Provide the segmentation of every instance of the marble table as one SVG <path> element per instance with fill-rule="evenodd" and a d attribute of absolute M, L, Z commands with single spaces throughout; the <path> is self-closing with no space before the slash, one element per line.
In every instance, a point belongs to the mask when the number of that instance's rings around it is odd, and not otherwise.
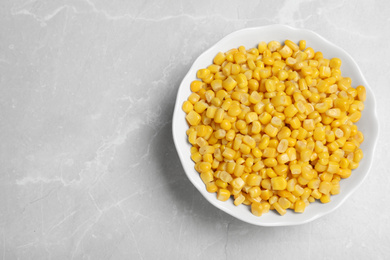
<path fill-rule="evenodd" d="M 143 1 L 61 0 L 51 1 L 29 0 L 4 0 L 0 5 L 0 258 L 5 259 L 260 259 L 390 259 L 389 189 L 390 173 L 388 165 L 390 144 L 388 102 L 390 93 L 388 74 L 390 70 L 389 27 L 390 1 L 245 1 L 245 5 L 237 1 Z M 375 93 L 381 126 L 380 139 L 374 164 L 369 177 L 341 208 L 317 220 L 300 226 L 269 228 L 253 226 L 236 219 L 215 208 L 202 197 L 185 176 L 173 144 L 171 127 L 173 107 L 180 82 L 197 56 L 224 36 L 238 29 L 269 24 L 283 24 L 313 30 L 348 51 L 358 63 Z"/>

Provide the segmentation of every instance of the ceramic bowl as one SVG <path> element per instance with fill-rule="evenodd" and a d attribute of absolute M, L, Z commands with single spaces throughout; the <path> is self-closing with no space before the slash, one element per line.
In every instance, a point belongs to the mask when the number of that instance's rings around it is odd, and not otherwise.
<path fill-rule="evenodd" d="M 340 207 L 363 182 L 368 176 L 371 166 L 378 136 L 379 126 L 375 108 L 375 100 L 373 92 L 353 58 L 345 51 L 316 33 L 308 30 L 279 25 L 244 29 L 231 33 L 216 43 L 197 58 L 182 81 L 178 91 L 173 117 L 172 128 L 174 142 L 185 173 L 191 182 L 210 203 L 221 210 L 240 220 L 259 226 L 283 226 L 303 224 L 314 220 L 331 212 Z M 353 171 L 351 177 L 340 181 L 340 194 L 331 196 L 331 202 L 324 204 L 317 202 L 311 203 L 301 215 L 290 210 L 283 216 L 273 211 L 258 217 L 253 215 L 250 210 L 250 206 L 243 205 L 235 206 L 232 198 L 225 202 L 217 200 L 215 193 L 208 193 L 199 175 L 194 168 L 194 163 L 190 157 L 190 144 L 187 140 L 186 132 L 188 125 L 185 119 L 185 113 L 181 108 L 183 103 L 191 93 L 189 84 L 196 79 L 196 73 L 198 69 L 204 68 L 211 64 L 215 55 L 220 51 L 224 52 L 242 45 L 248 49 L 256 46 L 261 41 L 269 42 L 274 39 L 283 42 L 287 39 L 297 42 L 303 39 L 316 51 L 321 51 L 325 58 L 339 57 L 342 61 L 341 75 L 352 78 L 352 86 L 362 85 L 366 87 L 367 93 L 367 98 L 365 102 L 365 108 L 362 114 L 361 120 L 357 123 L 359 130 L 363 132 L 365 139 L 361 146 L 364 156 L 358 168 Z"/>

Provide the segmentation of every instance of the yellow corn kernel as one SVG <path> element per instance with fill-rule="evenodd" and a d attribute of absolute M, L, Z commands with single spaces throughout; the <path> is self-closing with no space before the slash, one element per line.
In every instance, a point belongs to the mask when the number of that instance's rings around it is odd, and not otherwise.
<path fill-rule="evenodd" d="M 277 165 L 273 168 L 276 174 L 280 176 L 286 176 L 289 169 L 290 168 L 286 165 L 284 164 L 281 164 Z"/>
<path fill-rule="evenodd" d="M 246 123 L 249 124 L 256 120 L 258 120 L 258 116 L 256 112 L 248 112 L 250 113 L 246 113 L 245 118 Z"/>
<path fill-rule="evenodd" d="M 363 157 L 363 153 L 361 149 L 357 149 L 354 154 L 353 161 L 353 162 L 357 163 L 361 163 L 359 162 L 361 161 Z"/>
<path fill-rule="evenodd" d="M 300 128 L 301 126 L 301 122 L 297 117 L 293 117 L 290 122 L 290 124 L 291 128 L 296 129 Z"/>
<path fill-rule="evenodd" d="M 237 177 L 243 176 L 241 175 L 245 172 L 244 171 L 245 166 L 239 164 L 235 164 L 237 165 L 235 166 L 233 174 Z"/>
<path fill-rule="evenodd" d="M 276 159 L 274 158 L 268 158 L 264 160 L 264 165 L 268 167 L 275 167 L 278 163 Z"/>
<path fill-rule="evenodd" d="M 222 156 L 229 160 L 233 160 L 234 157 L 236 153 L 235 150 L 234 150 L 230 148 L 225 148 L 224 152 L 223 150 Z"/>
<path fill-rule="evenodd" d="M 226 171 L 231 174 L 234 172 L 234 167 L 235 169 L 236 163 L 234 162 L 228 162 L 226 165 Z"/>
<path fill-rule="evenodd" d="M 340 186 L 338 182 L 337 183 L 333 183 L 333 180 L 332 182 L 332 189 L 330 190 L 330 194 L 333 195 L 339 194 L 340 192 Z"/>
<path fill-rule="evenodd" d="M 234 75 L 236 75 L 240 73 L 241 71 L 241 66 L 238 64 L 232 64 L 231 70 L 231 74 Z"/>
<path fill-rule="evenodd" d="M 223 120 L 225 112 L 222 108 L 218 108 L 216 112 L 215 113 L 214 118 L 214 122 L 217 123 L 221 123 Z"/>
<path fill-rule="evenodd" d="M 346 152 L 354 152 L 356 148 L 356 145 L 352 142 L 345 142 L 344 146 L 341 148 Z"/>
<path fill-rule="evenodd" d="M 262 99 L 263 95 L 262 97 L 262 94 L 258 93 L 257 91 L 253 91 L 249 97 L 249 101 L 253 104 L 255 104 L 259 103 Z"/>
<path fill-rule="evenodd" d="M 235 78 L 235 79 L 237 83 L 238 87 L 242 89 L 247 87 L 248 86 L 248 82 L 246 76 L 243 74 L 242 73 L 238 74 Z"/>
<path fill-rule="evenodd" d="M 216 97 L 215 97 L 211 100 L 211 104 L 216 107 L 217 107 L 221 106 L 222 102 L 220 98 Z"/>
<path fill-rule="evenodd" d="M 207 90 L 204 95 L 205 95 L 206 100 L 209 104 L 211 101 L 215 96 L 215 92 L 212 90 Z"/>
<path fill-rule="evenodd" d="M 272 117 L 268 112 L 264 112 L 259 115 L 259 120 L 261 123 L 261 124 L 265 125 L 269 123 L 271 121 Z"/>
<path fill-rule="evenodd" d="M 306 162 L 308 162 L 309 161 L 312 154 L 312 151 L 306 148 L 304 149 L 300 152 L 300 157 L 301 161 Z"/>
<path fill-rule="evenodd" d="M 318 191 L 322 193 L 323 194 L 328 195 L 330 192 L 332 187 L 332 183 L 328 181 L 322 181 L 319 186 Z"/>
<path fill-rule="evenodd" d="M 284 209 L 286 209 L 290 208 L 291 204 L 292 204 L 289 199 L 285 198 L 286 197 L 283 197 L 279 198 L 278 202 L 280 206 Z"/>
<path fill-rule="evenodd" d="M 226 100 L 222 103 L 221 108 L 226 111 L 229 109 L 232 104 L 232 99 L 228 98 L 229 99 L 224 99 Z"/>
<path fill-rule="evenodd" d="M 297 184 L 294 186 L 294 190 L 292 192 L 293 195 L 299 197 L 303 194 L 305 190 L 300 185 Z"/>
<path fill-rule="evenodd" d="M 286 152 L 286 151 L 288 147 L 288 141 L 287 139 L 284 139 L 280 140 L 280 141 L 277 147 L 277 151 L 280 153 L 282 153 Z"/>
<path fill-rule="evenodd" d="M 218 187 L 222 189 L 226 189 L 228 184 L 227 183 L 222 181 L 223 180 L 217 179 L 215 182 L 215 183 Z"/>
<path fill-rule="evenodd" d="M 201 116 L 196 112 L 192 110 L 187 114 L 186 119 L 187 121 L 190 125 L 195 126 L 199 124 L 201 120 Z"/>
<path fill-rule="evenodd" d="M 283 177 L 275 177 L 271 179 L 272 189 L 275 190 L 285 190 L 287 186 L 287 182 L 285 178 Z"/>
<path fill-rule="evenodd" d="M 191 159 L 196 163 L 201 161 L 202 159 L 202 155 L 198 152 L 195 153 L 191 155 Z"/>
<path fill-rule="evenodd" d="M 289 157 L 290 161 L 293 161 L 297 159 L 296 154 L 296 149 L 292 147 L 289 147 L 286 151 L 286 153 Z"/>
<path fill-rule="evenodd" d="M 203 87 L 204 83 L 198 80 L 195 80 L 191 82 L 190 87 L 190 88 L 192 92 L 197 92 Z"/>
<path fill-rule="evenodd" d="M 209 69 L 199 69 L 197 72 L 197 77 L 200 79 L 202 79 L 206 77 L 211 73 Z"/>
<path fill-rule="evenodd" d="M 342 63 L 340 59 L 338 58 L 332 58 L 330 61 L 329 65 L 331 68 L 338 69 L 341 67 L 341 63 Z"/>
<path fill-rule="evenodd" d="M 326 203 L 330 202 L 330 195 L 328 194 L 322 194 L 322 195 L 320 199 L 321 203 Z"/>
<path fill-rule="evenodd" d="M 261 199 L 266 200 L 267 200 L 273 195 L 271 191 L 266 189 L 261 191 L 261 196 L 260 194 Z"/>
<path fill-rule="evenodd" d="M 298 131 L 295 137 L 296 139 L 301 140 L 305 140 L 307 136 L 308 132 L 307 130 L 301 127 L 300 127 L 296 130 Z M 296 131 L 295 129 L 294 131 Z M 292 135 L 293 137 L 293 134 Z"/>
<path fill-rule="evenodd" d="M 300 199 L 296 201 L 294 205 L 294 211 L 297 213 L 303 213 L 306 207 L 306 205 L 304 201 Z"/>
<path fill-rule="evenodd" d="M 347 169 L 349 165 L 349 160 L 345 158 L 341 158 L 340 163 L 340 168 L 345 169 Z"/>
<path fill-rule="evenodd" d="M 361 112 L 359 111 L 357 111 L 353 113 L 349 116 L 350 121 L 354 123 L 355 123 L 360 120 L 361 116 Z"/>
<path fill-rule="evenodd" d="M 229 129 L 226 134 L 225 139 L 230 142 L 231 141 L 233 141 L 235 137 L 235 131 L 233 129 Z"/>
<path fill-rule="evenodd" d="M 227 172 L 225 171 L 221 171 L 218 177 L 223 181 L 227 183 L 231 182 L 233 179 L 231 175 Z"/>
<path fill-rule="evenodd" d="M 287 211 L 282 207 L 281 206 L 278 202 L 276 202 L 272 204 L 276 211 L 281 215 L 285 215 Z"/>
<path fill-rule="evenodd" d="M 366 100 L 366 90 L 364 86 L 359 85 L 359 87 L 358 85 L 356 89 L 357 91 L 357 95 L 359 100 L 363 102 Z"/>
<path fill-rule="evenodd" d="M 196 131 L 191 132 L 188 136 L 188 142 L 193 145 L 196 144 L 196 140 L 197 136 L 196 135 Z"/>
<path fill-rule="evenodd" d="M 272 103 L 274 107 L 283 106 L 287 107 L 287 106 L 291 104 L 291 97 L 284 95 L 280 96 L 276 96 L 272 98 L 271 99 L 271 103 Z"/>
<path fill-rule="evenodd" d="M 310 188 L 306 187 L 307 188 L 302 188 L 302 193 L 303 194 L 299 195 L 301 199 L 305 201 L 306 200 L 310 197 L 312 190 Z"/>
<path fill-rule="evenodd" d="M 202 180 L 205 184 L 212 182 L 214 179 L 213 172 L 209 170 L 210 171 L 202 172 L 201 172 L 200 176 Z"/>
<path fill-rule="evenodd" d="M 304 51 L 307 55 L 307 59 L 309 59 L 309 60 L 313 58 L 315 54 L 313 48 L 309 47 L 304 50 Z"/>
<path fill-rule="evenodd" d="M 322 180 L 316 179 L 312 179 L 312 181 L 311 179 L 307 185 L 308 188 L 313 189 L 318 189 L 320 185 L 321 181 Z"/>
<path fill-rule="evenodd" d="M 265 108 L 265 104 L 262 102 L 258 102 L 260 103 L 255 104 L 253 108 L 255 112 L 259 115 L 260 115 L 264 112 Z"/>
<path fill-rule="evenodd" d="M 204 146 L 199 149 L 199 153 L 202 155 L 209 154 L 214 154 L 215 150 L 216 149 L 212 146 L 211 146 L 208 145 Z"/>
<path fill-rule="evenodd" d="M 278 132 L 278 128 L 275 127 L 271 124 L 267 124 L 265 128 L 264 127 L 264 131 L 268 136 L 272 137 L 276 137 L 276 136 Z"/>
<path fill-rule="evenodd" d="M 283 127 L 279 132 L 277 136 L 278 139 L 280 140 L 285 139 L 289 137 L 290 137 L 291 133 L 291 132 L 290 128 L 286 127 Z"/>
<path fill-rule="evenodd" d="M 330 182 L 333 178 L 334 174 L 332 173 L 325 172 L 321 174 L 320 178 L 322 181 L 326 181 Z"/>
<path fill-rule="evenodd" d="M 226 79 L 226 77 L 223 73 L 222 71 L 218 71 L 218 72 L 214 74 L 214 79 L 217 80 L 221 80 L 221 82 L 222 84 L 222 80 Z M 210 83 L 211 85 L 214 80 Z"/>
<path fill-rule="evenodd" d="M 322 195 L 319 191 L 318 189 L 314 189 L 314 191 L 313 189 L 310 195 L 314 198 L 317 199 L 320 199 Z"/>
<path fill-rule="evenodd" d="M 232 117 L 235 117 L 239 115 L 239 113 L 240 115 L 242 111 L 240 107 L 238 107 L 240 106 L 236 104 L 232 104 L 229 108 L 228 111 L 228 115 Z"/>
<path fill-rule="evenodd" d="M 224 53 L 220 52 L 214 57 L 213 63 L 214 61 L 214 64 L 219 65 L 223 65 L 221 64 L 225 61 L 226 57 Z"/>
<path fill-rule="evenodd" d="M 222 188 L 220 190 L 219 188 L 217 195 L 217 199 L 221 201 L 227 201 L 230 197 L 230 191 L 226 189 Z"/>
<path fill-rule="evenodd" d="M 197 102 L 194 105 L 194 110 L 199 114 L 203 113 L 203 111 L 205 111 L 208 106 L 207 103 L 202 100 Z"/>
<path fill-rule="evenodd" d="M 246 55 L 244 53 L 240 52 L 235 52 L 233 56 L 234 60 L 237 64 L 241 64 L 246 62 Z"/>
<path fill-rule="evenodd" d="M 225 119 L 220 123 L 220 127 L 224 130 L 227 131 L 231 129 L 232 125 L 231 126 L 231 122 L 226 119 Z"/>
<path fill-rule="evenodd" d="M 268 46 L 268 49 L 272 52 L 278 51 L 282 46 L 280 42 L 276 41 L 270 41 L 267 46 Z"/>
<path fill-rule="evenodd" d="M 337 173 L 339 170 L 339 164 L 337 162 L 329 161 L 329 164 L 327 170 L 330 173 Z"/>
<path fill-rule="evenodd" d="M 223 88 L 227 91 L 231 91 L 237 86 L 237 82 L 230 76 L 228 76 L 223 82 L 222 84 Z"/>
<path fill-rule="evenodd" d="M 275 148 L 276 149 L 278 145 L 279 142 L 278 141 L 276 138 L 272 138 L 274 139 L 270 139 L 268 147 L 273 148 Z"/>
<path fill-rule="evenodd" d="M 191 155 L 197 152 L 198 152 L 198 148 L 194 146 L 192 146 L 190 150 Z"/>
<path fill-rule="evenodd" d="M 249 194 L 252 198 L 256 198 L 260 196 L 261 195 L 261 191 L 260 187 L 256 186 L 249 189 Z"/>
<path fill-rule="evenodd" d="M 235 178 L 232 182 L 231 185 L 232 185 L 234 189 L 240 190 L 244 187 L 245 183 L 243 179 L 242 181 L 242 178 L 238 177 L 239 178 Z"/>
<path fill-rule="evenodd" d="M 319 74 L 320 78 L 327 78 L 331 76 L 331 68 L 326 66 L 320 66 L 319 69 Z"/>
<path fill-rule="evenodd" d="M 346 178 L 350 177 L 351 173 L 352 173 L 350 168 L 346 169 L 338 169 L 340 170 L 336 173 L 342 178 Z M 350 162 L 350 165 L 354 163 L 352 162 Z"/>
<path fill-rule="evenodd" d="M 278 117 L 275 116 L 272 118 L 270 123 L 275 127 L 279 129 L 283 126 L 283 121 Z"/>
<path fill-rule="evenodd" d="M 275 81 L 271 79 L 267 79 L 265 82 L 265 87 L 267 92 L 274 92 L 276 89 L 276 83 Z"/>
<path fill-rule="evenodd" d="M 237 136 L 234 141 L 233 145 L 233 149 L 237 151 L 240 149 L 242 142 L 242 137 L 238 136 Z"/>
<path fill-rule="evenodd" d="M 279 51 L 278 51 L 283 58 L 284 59 L 286 59 L 292 55 L 293 51 L 288 45 L 283 46 Z"/>
<path fill-rule="evenodd" d="M 256 147 L 252 149 L 252 153 L 255 158 L 259 158 L 263 155 L 262 154 L 261 150 L 257 147 Z"/>
<path fill-rule="evenodd" d="M 300 40 L 299 43 L 299 50 L 301 50 L 301 51 L 305 49 L 306 47 L 306 41 L 304 40 Z"/>
<path fill-rule="evenodd" d="M 245 144 L 246 144 L 251 148 L 255 148 L 256 144 L 256 142 L 251 136 L 247 135 L 245 135 L 242 140 Z"/>
<path fill-rule="evenodd" d="M 263 204 L 258 202 L 255 202 L 251 204 L 251 210 L 252 214 L 258 217 L 260 217 L 263 213 Z"/>
<path fill-rule="evenodd" d="M 206 190 L 210 193 L 214 193 L 218 191 L 218 186 L 214 183 L 216 182 L 210 182 L 206 184 Z"/>
<path fill-rule="evenodd" d="M 226 130 L 222 129 L 220 129 L 216 131 L 215 132 L 214 134 L 217 139 L 223 139 L 226 135 Z"/>
<path fill-rule="evenodd" d="M 240 194 L 235 198 L 234 203 L 234 205 L 237 206 L 241 204 L 245 201 L 245 196 L 244 196 L 241 194 Z"/>
<path fill-rule="evenodd" d="M 267 43 L 263 41 L 259 43 L 258 46 L 258 50 L 259 54 L 262 54 L 267 48 Z"/>
<path fill-rule="evenodd" d="M 247 185 L 252 186 L 259 186 L 261 182 L 261 176 L 260 176 L 256 174 L 249 174 L 246 180 Z"/>
<path fill-rule="evenodd" d="M 211 163 L 207 162 L 200 162 L 199 164 L 199 168 L 200 172 L 206 172 L 211 170 Z"/>
<path fill-rule="evenodd" d="M 244 155 L 246 155 L 250 153 L 251 152 L 251 148 L 247 145 L 246 144 L 242 144 L 240 145 L 240 149 L 239 151 Z"/>

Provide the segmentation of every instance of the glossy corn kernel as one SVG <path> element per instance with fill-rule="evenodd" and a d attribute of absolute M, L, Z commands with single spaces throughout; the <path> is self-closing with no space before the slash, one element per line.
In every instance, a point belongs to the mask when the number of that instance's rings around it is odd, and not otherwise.
<path fill-rule="evenodd" d="M 201 119 L 201 116 L 196 112 L 192 110 L 187 114 L 186 119 L 187 121 L 190 125 L 195 126 L 199 124 Z"/>
<path fill-rule="evenodd" d="M 217 199 L 221 201 L 226 201 L 230 198 L 230 194 L 231 195 L 229 190 L 222 188 L 220 190 L 219 188 L 217 195 Z"/>
<path fill-rule="evenodd" d="M 272 204 L 276 211 L 281 215 L 285 215 L 287 211 L 277 202 L 276 202 Z"/>

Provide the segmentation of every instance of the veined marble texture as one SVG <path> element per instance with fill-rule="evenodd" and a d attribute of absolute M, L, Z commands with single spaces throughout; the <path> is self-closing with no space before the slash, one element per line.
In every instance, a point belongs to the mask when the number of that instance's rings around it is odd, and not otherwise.
<path fill-rule="evenodd" d="M 309 1 L 170 1 L 36 0 L 20 1 L 2 0 L 0 7 L 0 259 L 260 259 L 390 259 L 389 185 L 390 181 L 389 158 L 389 81 L 390 1 Z M 349 52 L 357 62 L 375 93 L 381 129 L 377 153 L 370 175 L 361 187 L 336 211 L 308 224 L 290 227 L 266 228 L 246 224 L 216 209 L 202 197 L 185 176 L 173 144 L 171 128 L 173 108 L 179 84 L 197 56 L 227 34 L 239 29 L 271 24 L 283 24 L 313 30 Z"/>

